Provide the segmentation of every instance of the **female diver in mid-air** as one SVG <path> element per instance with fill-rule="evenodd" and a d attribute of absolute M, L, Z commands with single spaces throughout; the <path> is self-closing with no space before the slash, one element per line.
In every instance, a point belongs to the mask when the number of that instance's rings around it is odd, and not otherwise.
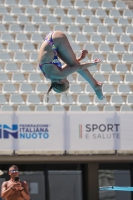
<path fill-rule="evenodd" d="M 51 85 L 47 93 L 48 95 L 52 88 L 55 92 L 60 93 L 66 91 L 69 87 L 69 83 L 67 80 L 67 76 L 77 71 L 92 87 L 94 90 L 98 98 L 101 100 L 104 98 L 102 91 L 102 83 L 99 82 L 94 79 L 87 68 L 91 67 L 92 66 L 102 61 L 100 59 L 96 59 L 91 62 L 87 62 L 82 64 L 79 61 L 83 59 L 87 54 L 88 52 L 85 50 L 82 51 L 82 56 L 76 59 L 76 57 L 65 34 L 63 32 L 59 31 L 53 31 L 55 32 L 51 32 L 47 35 L 40 48 L 39 54 L 38 56 L 39 66 L 42 72 L 45 76 L 45 77 L 50 79 L 51 81 Z M 65 65 L 62 66 L 60 61 L 58 60 L 58 56 L 64 63 L 65 61 Z"/>

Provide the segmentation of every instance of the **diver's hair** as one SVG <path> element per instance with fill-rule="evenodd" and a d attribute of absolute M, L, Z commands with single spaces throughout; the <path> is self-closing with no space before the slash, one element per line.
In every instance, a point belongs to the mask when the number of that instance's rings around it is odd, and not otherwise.
<path fill-rule="evenodd" d="M 56 92 L 58 92 L 54 90 L 56 89 L 60 91 L 59 94 L 61 92 L 65 92 L 69 87 L 70 86 L 66 87 L 65 84 L 61 84 L 56 82 L 53 83 L 51 83 L 51 85 L 48 90 L 47 93 L 47 99 L 46 100 L 48 103 L 49 99 L 49 94 L 52 89 Z"/>
<path fill-rule="evenodd" d="M 17 168 L 19 170 L 18 166 L 14 165 L 11 165 L 9 168 L 9 172 L 11 167 L 12 168 L 13 166 L 13 168 Z"/>

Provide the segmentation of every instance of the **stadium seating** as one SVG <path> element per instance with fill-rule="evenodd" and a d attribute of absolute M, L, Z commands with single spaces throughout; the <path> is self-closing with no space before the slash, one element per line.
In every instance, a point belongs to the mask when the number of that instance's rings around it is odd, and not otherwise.
<path fill-rule="evenodd" d="M 26 102 L 27 105 L 31 105 L 42 104 L 42 103 L 39 96 L 36 94 L 28 94 Z"/>
<path fill-rule="evenodd" d="M 1 107 L 1 111 L 14 111 L 12 106 L 10 105 L 2 105 Z"/>
<path fill-rule="evenodd" d="M 133 111 L 132 107 L 127 105 L 122 105 L 120 109 L 120 111 L 129 112 L 129 111 Z"/>
<path fill-rule="evenodd" d="M 25 101 L 24 101 L 22 96 L 19 94 L 11 94 L 10 97 L 9 101 L 9 105 L 18 105 L 25 104 Z"/>
<path fill-rule="evenodd" d="M 1 105 L 1 111 L 51 111 L 94 111 L 124 111 L 128 112 L 133 110 L 133 54 L 133 11 L 127 7 L 127 3 L 121 0 L 117 1 L 75 0 L 31 0 L 3 0 L 0 6 L 1 23 L 0 26 L 0 69 L 1 91 L 0 101 Z M 52 91 L 49 96 L 49 103 L 46 102 L 46 93 L 50 85 L 50 80 L 45 78 L 38 67 L 38 52 L 41 44 L 48 33 L 59 29 L 65 33 L 77 57 L 81 54 L 82 49 L 88 49 L 88 56 L 82 62 L 90 61 L 98 57 L 102 59 L 102 63 L 89 68 L 90 72 L 97 81 L 103 82 L 103 92 L 106 98 L 101 101 L 96 96 L 92 88 L 87 81 L 77 73 L 67 76 L 71 86 L 67 92 L 67 96 L 64 94 L 57 94 Z M 51 106 L 50 109 L 46 106 Z"/>
<path fill-rule="evenodd" d="M 86 111 L 88 112 L 95 111 L 99 112 L 100 111 L 98 107 L 99 106 L 94 105 L 90 105 L 86 107 Z"/>
<path fill-rule="evenodd" d="M 47 93 L 48 89 L 48 85 L 43 83 L 38 83 L 36 86 L 35 92 L 38 94 L 43 94 Z"/>
<path fill-rule="evenodd" d="M 123 98 L 121 98 L 123 97 L 117 94 L 114 95 L 111 95 L 110 104 L 113 105 L 121 105 L 125 103 Z"/>
<path fill-rule="evenodd" d="M 126 65 L 127 64 L 120 63 L 122 64 L 116 64 L 115 73 L 118 74 L 123 74 L 123 75 L 127 73 L 129 73 L 128 69 Z"/>
<path fill-rule="evenodd" d="M 68 106 L 69 105 L 76 104 L 76 103 L 72 95 L 69 94 L 65 95 L 67 94 L 62 94 L 60 100 L 60 104 L 63 105 L 67 105 Z"/>
<path fill-rule="evenodd" d="M 20 84 L 19 93 L 22 94 L 34 93 L 34 91 L 31 85 L 27 83 L 22 83 Z"/>
<path fill-rule="evenodd" d="M 31 7 L 31 4 L 29 0 L 20 0 L 18 6 L 21 7 L 25 7 L 23 8 L 27 7 Z"/>
<path fill-rule="evenodd" d="M 65 111 L 65 108 L 63 106 L 59 105 L 55 105 L 52 107 L 52 111 Z"/>
<path fill-rule="evenodd" d="M 5 72 L 7 73 L 8 72 L 12 73 L 15 72 L 19 72 L 19 69 L 16 63 L 12 62 L 7 62 L 5 65 Z"/>
<path fill-rule="evenodd" d="M 115 107 L 111 105 L 105 105 L 103 109 L 103 111 L 116 111 Z"/>
<path fill-rule="evenodd" d="M 35 111 L 41 112 L 48 111 L 48 108 L 46 106 L 42 105 L 36 105 L 35 107 Z"/>
<path fill-rule="evenodd" d="M 26 7 L 25 11 L 25 15 L 28 16 L 32 16 L 37 15 L 37 13 L 35 9 L 36 8 L 30 7 Z"/>
<path fill-rule="evenodd" d="M 18 108 L 17 112 L 18 111 L 25 111 L 23 112 L 27 111 L 31 111 L 30 107 L 26 105 L 19 105 Z"/>
<path fill-rule="evenodd" d="M 13 83 L 5 83 L 4 85 L 3 83 L 2 93 L 5 94 L 18 93 L 18 91 Z"/>

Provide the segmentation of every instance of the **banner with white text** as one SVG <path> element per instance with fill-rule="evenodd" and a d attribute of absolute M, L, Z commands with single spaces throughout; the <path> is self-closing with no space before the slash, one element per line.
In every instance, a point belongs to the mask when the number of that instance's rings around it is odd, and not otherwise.
<path fill-rule="evenodd" d="M 116 150 L 120 141 L 120 122 L 118 122 L 118 118 L 115 113 L 111 112 L 112 113 L 92 113 L 90 114 L 86 113 L 82 115 L 82 113 L 78 114 L 74 113 L 69 114 L 69 127 L 68 125 L 69 132 L 68 130 L 69 136 L 69 140 L 67 143 L 68 150 L 77 151 L 88 151 L 93 150 L 91 151 L 98 150 Z"/>
<path fill-rule="evenodd" d="M 64 114 L 62 113 L 58 113 L 58 115 L 54 113 L 52 115 L 49 113 L 42 113 L 38 114 L 28 113 L 15 113 L 13 114 L 0 114 L 0 125 L 1 129 L 0 138 L 0 150 L 27 150 L 38 151 L 36 150 L 43 151 L 62 151 L 64 148 L 64 125 L 63 127 L 64 121 Z"/>
<path fill-rule="evenodd" d="M 92 112 L 94 113 L 86 113 L 82 114 L 72 113 L 68 114 L 69 122 L 68 126 L 68 131 L 67 131 L 69 134 L 67 138 L 67 150 L 72 151 L 82 151 L 113 150 L 133 150 L 133 115 L 132 113 L 108 112 L 96 113 Z"/>
<path fill-rule="evenodd" d="M 29 112 L 25 113 L 17 112 L 9 113 L 0 113 L 0 151 L 12 150 L 25 151 L 77 151 L 83 151 L 122 150 L 133 150 L 133 113 L 111 112 L 71 112 L 53 112 L 37 113 Z"/>

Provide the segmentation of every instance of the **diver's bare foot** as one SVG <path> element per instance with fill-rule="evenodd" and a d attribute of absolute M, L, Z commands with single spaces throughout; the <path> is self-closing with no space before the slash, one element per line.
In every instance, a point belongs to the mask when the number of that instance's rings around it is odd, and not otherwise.
<path fill-rule="evenodd" d="M 103 84 L 99 82 L 97 82 L 97 85 L 94 90 L 95 90 L 95 92 L 97 96 L 100 100 L 103 100 L 105 98 L 102 92 L 102 88 Z"/>

